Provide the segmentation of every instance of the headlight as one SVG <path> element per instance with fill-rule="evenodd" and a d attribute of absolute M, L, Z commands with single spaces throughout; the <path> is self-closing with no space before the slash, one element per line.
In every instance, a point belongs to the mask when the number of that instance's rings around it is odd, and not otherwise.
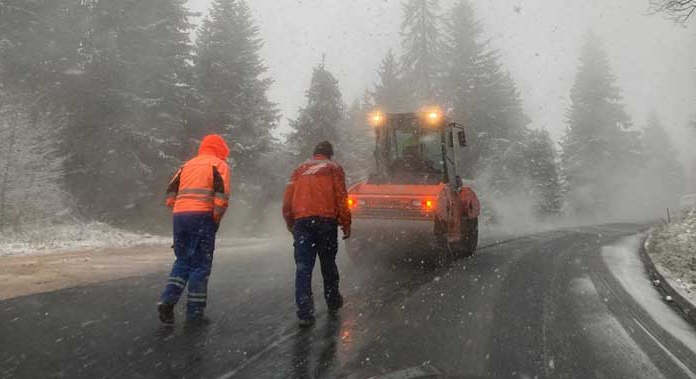
<path fill-rule="evenodd" d="M 443 118 L 444 114 L 441 108 L 437 107 L 429 107 L 422 110 L 422 119 L 428 124 L 432 126 L 440 124 Z"/>
<path fill-rule="evenodd" d="M 371 126 L 376 127 L 378 127 L 383 126 L 386 120 L 386 117 L 384 113 L 380 111 L 373 111 L 369 116 L 369 122 Z"/>

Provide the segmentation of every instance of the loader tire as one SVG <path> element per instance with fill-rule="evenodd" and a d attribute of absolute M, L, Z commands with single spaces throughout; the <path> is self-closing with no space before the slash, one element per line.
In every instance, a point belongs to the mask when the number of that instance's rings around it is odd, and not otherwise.
<path fill-rule="evenodd" d="M 433 263 L 436 268 L 446 268 L 450 266 L 457 258 L 456 251 L 449 248 L 441 248 L 437 249 L 433 257 Z"/>
<path fill-rule="evenodd" d="M 453 259 L 458 259 L 472 256 L 475 254 L 478 242 L 478 219 L 473 219 L 463 218 L 461 221 L 462 235 L 462 239 L 455 243 L 450 243 L 445 240 L 445 244 Z"/>
<path fill-rule="evenodd" d="M 473 219 L 462 219 L 462 234 L 463 238 L 461 242 L 461 247 L 459 251 L 459 257 L 468 257 L 473 256 L 476 252 L 477 247 L 478 243 L 478 219 L 477 218 Z"/>

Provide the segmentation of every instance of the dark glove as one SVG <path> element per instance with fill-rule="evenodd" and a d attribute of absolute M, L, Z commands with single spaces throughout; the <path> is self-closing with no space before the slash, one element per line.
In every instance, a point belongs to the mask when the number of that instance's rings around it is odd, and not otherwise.
<path fill-rule="evenodd" d="M 218 223 L 215 223 L 214 232 L 217 233 L 219 229 L 220 225 L 219 221 Z"/>
<path fill-rule="evenodd" d="M 343 240 L 350 238 L 351 234 L 351 227 L 349 226 L 345 227 L 342 227 L 343 235 Z"/>

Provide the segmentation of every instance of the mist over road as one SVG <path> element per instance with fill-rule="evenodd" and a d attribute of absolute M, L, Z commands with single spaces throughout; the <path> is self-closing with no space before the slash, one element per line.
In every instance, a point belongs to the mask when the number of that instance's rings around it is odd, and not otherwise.
<path fill-rule="evenodd" d="M 475 375 L 498 378 L 581 378 L 604 377 L 627 378 L 689 378 L 696 370 L 696 355 L 685 343 L 668 332 L 626 291 L 602 258 L 602 247 L 640 231 L 643 225 L 614 224 L 544 232 L 498 242 L 484 237 L 478 255 L 441 269 L 422 268 L 412 264 L 386 264 L 375 270 L 359 271 L 340 252 L 341 286 L 348 303 L 336 321 L 327 317 L 321 294 L 321 276 L 315 271 L 315 296 L 319 320 L 311 330 L 299 330 L 294 314 L 293 287 L 294 266 L 290 242 L 285 237 L 241 246 L 218 246 L 210 286 L 209 315 L 214 323 L 203 328 L 186 328 L 180 312 L 173 331 L 160 327 L 154 307 L 166 276 L 166 272 L 0 301 L 0 333 L 4 342 L 0 347 L 0 378 L 307 378 L 364 377 L 427 363 L 450 375 Z M 672 312 L 665 304 L 663 312 Z"/>

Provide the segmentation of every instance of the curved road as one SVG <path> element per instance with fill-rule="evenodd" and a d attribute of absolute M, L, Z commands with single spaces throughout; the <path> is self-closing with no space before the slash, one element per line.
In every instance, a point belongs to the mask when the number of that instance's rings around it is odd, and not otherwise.
<path fill-rule="evenodd" d="M 218 246 L 210 288 L 209 315 L 214 322 L 206 327 L 191 328 L 179 323 L 172 330 L 159 326 L 153 306 L 166 277 L 164 273 L 0 301 L 0 378 L 364 378 L 413 367 L 411 372 L 432 370 L 454 376 L 501 378 L 696 378 L 695 331 L 678 319 L 666 305 L 654 301 L 657 295 L 640 269 L 628 274 L 631 282 L 639 282 L 640 288 L 626 288 L 626 273 L 615 273 L 636 257 L 617 257 L 623 250 L 602 248 L 643 230 L 642 225 L 614 224 L 546 232 L 504 241 L 483 238 L 478 256 L 456 262 L 449 268 L 429 269 L 412 264 L 384 264 L 379 269 L 357 270 L 341 256 L 342 290 L 348 302 L 337 320 L 328 318 L 321 300 L 320 279 L 315 276 L 315 293 L 319 312 L 317 325 L 307 330 L 298 330 L 294 316 L 292 255 L 286 239 L 242 246 Z M 405 370 L 388 378 L 408 378 Z M 665 320 L 675 320 L 676 325 L 665 326 Z M 645 301 L 658 304 L 646 310 Z M 606 263 L 618 260 L 618 268 Z"/>

